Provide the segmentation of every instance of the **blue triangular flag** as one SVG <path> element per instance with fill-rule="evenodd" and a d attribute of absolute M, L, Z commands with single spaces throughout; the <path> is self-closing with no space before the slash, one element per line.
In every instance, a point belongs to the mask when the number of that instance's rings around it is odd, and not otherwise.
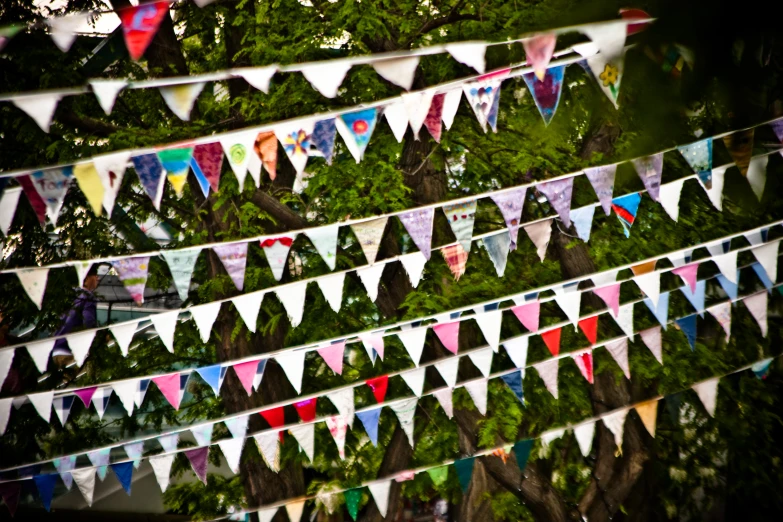
<path fill-rule="evenodd" d="M 131 494 L 131 488 L 133 469 L 133 462 L 126 462 L 124 463 L 120 463 L 109 465 L 123 488 L 130 497 Z"/>
<path fill-rule="evenodd" d="M 209 182 L 194 157 L 190 159 L 190 167 L 196 178 L 198 182 L 203 194 L 205 198 L 208 197 L 210 188 Z"/>
<path fill-rule="evenodd" d="M 524 405 L 522 380 L 521 371 L 514 371 L 514 372 L 507 374 L 500 376 L 516 396 L 519 401 Z"/>
<path fill-rule="evenodd" d="M 553 117 L 559 104 L 562 88 L 565 66 L 548 67 L 543 81 L 538 80 L 534 73 L 529 73 L 523 74 L 523 78 L 546 125 L 548 125 Z"/>
<path fill-rule="evenodd" d="M 133 157 L 132 159 L 136 173 L 143 188 L 152 201 L 156 209 L 159 209 L 163 191 L 163 184 L 165 179 L 163 167 L 156 154 L 147 154 Z"/>
<path fill-rule="evenodd" d="M 732 301 L 736 301 L 738 297 L 738 285 L 730 281 L 724 276 L 720 273 L 717 277 L 719 283 L 725 292 Z"/>
<path fill-rule="evenodd" d="M 697 333 L 697 320 L 696 314 L 688 316 L 675 320 L 680 329 L 686 336 L 692 350 L 695 350 L 695 345 Z"/>
<path fill-rule="evenodd" d="M 758 379 L 766 379 L 770 366 L 774 358 L 768 358 L 753 364 L 750 368 Z"/>
<path fill-rule="evenodd" d="M 378 429 L 379 419 L 381 412 L 381 408 L 377 408 L 375 409 L 363 412 L 357 411 L 356 415 L 362 423 L 368 435 L 374 446 L 377 446 L 378 440 Z"/>
<path fill-rule="evenodd" d="M 475 456 L 454 461 L 454 466 L 463 492 L 466 492 L 470 484 L 473 472 L 475 461 Z"/>
<path fill-rule="evenodd" d="M 35 483 L 42 502 L 47 512 L 50 511 L 51 503 L 53 496 L 54 489 L 58 475 L 56 474 L 46 474 L 42 475 L 37 475 L 33 477 Z"/>
<path fill-rule="evenodd" d="M 690 286 L 686 285 L 680 288 L 681 291 L 702 318 L 704 317 L 705 305 L 706 280 L 701 280 L 696 282 L 696 288 L 695 292 L 691 292 Z"/>
<path fill-rule="evenodd" d="M 641 199 L 641 195 L 638 193 L 634 193 L 612 199 L 612 208 L 617 215 L 623 227 L 625 236 L 630 237 L 630 230 L 636 218 L 636 217 Z"/>
<path fill-rule="evenodd" d="M 533 446 L 533 440 L 529 439 L 516 442 L 513 447 L 516 457 L 517 463 L 521 471 L 524 471 Z"/>
<path fill-rule="evenodd" d="M 332 159 L 336 133 L 335 118 L 317 121 L 314 125 L 314 128 L 310 138 L 311 143 L 316 149 L 322 153 L 328 165 L 332 165 Z"/>
<path fill-rule="evenodd" d="M 758 262 L 752 264 L 753 271 L 754 270 L 761 281 L 770 294 L 773 284 L 765 270 L 763 266 Z"/>
<path fill-rule="evenodd" d="M 678 147 L 684 158 L 694 171 L 698 173 L 709 172 L 712 170 L 713 160 L 713 150 L 712 137 L 707 139 L 687 145 Z M 711 189 L 711 184 L 706 188 Z"/>
<path fill-rule="evenodd" d="M 644 302 L 659 322 L 665 331 L 667 329 L 668 319 L 669 292 L 665 292 L 660 294 L 657 305 L 657 308 L 649 298 L 644 298 Z"/>
<path fill-rule="evenodd" d="M 220 395 L 220 390 L 225 373 L 225 369 L 219 364 L 197 369 L 195 370 L 199 375 L 212 389 L 216 397 Z"/>
<path fill-rule="evenodd" d="M 575 227 L 578 237 L 585 242 L 589 242 L 593 218 L 595 210 L 595 206 L 591 205 L 586 207 L 570 210 L 570 218 Z"/>

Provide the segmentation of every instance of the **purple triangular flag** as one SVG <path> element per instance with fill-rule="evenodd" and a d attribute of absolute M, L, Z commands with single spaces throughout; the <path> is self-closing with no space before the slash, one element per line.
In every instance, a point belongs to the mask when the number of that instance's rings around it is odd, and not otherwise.
<path fill-rule="evenodd" d="M 613 193 L 617 165 L 609 165 L 592 168 L 586 168 L 584 171 L 594 190 L 598 198 L 601 205 L 607 216 L 611 214 Z"/>
<path fill-rule="evenodd" d="M 511 241 L 509 250 L 515 250 L 524 202 L 526 194 L 526 186 L 515 190 L 489 196 L 498 207 L 506 223 Z"/>
<path fill-rule="evenodd" d="M 426 209 L 415 210 L 404 213 L 397 216 L 403 224 L 416 245 L 428 261 L 431 255 L 431 246 L 434 212 L 434 208 L 424 208 Z"/>
<path fill-rule="evenodd" d="M 661 182 L 663 162 L 663 152 L 657 154 L 633 160 L 632 162 L 648 193 L 655 202 L 659 201 L 659 194 Z"/>
<path fill-rule="evenodd" d="M 555 209 L 567 228 L 571 227 L 570 215 L 571 201 L 573 186 L 573 176 L 569 178 L 547 182 L 538 185 L 537 189 L 546 196 L 553 208 Z"/>
<path fill-rule="evenodd" d="M 209 450 L 209 446 L 188 450 L 184 452 L 189 461 L 196 476 L 206 485 L 207 483 L 207 461 Z"/>

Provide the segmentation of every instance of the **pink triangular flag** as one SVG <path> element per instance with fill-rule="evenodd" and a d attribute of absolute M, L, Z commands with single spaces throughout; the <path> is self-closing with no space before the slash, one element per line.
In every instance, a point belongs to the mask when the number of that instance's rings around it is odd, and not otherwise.
<path fill-rule="evenodd" d="M 593 293 L 599 296 L 612 311 L 614 316 L 617 317 L 619 313 L 619 309 L 620 283 L 614 285 L 592 289 Z"/>
<path fill-rule="evenodd" d="M 336 374 L 341 375 L 343 367 L 343 358 L 345 346 L 345 342 L 340 342 L 338 343 L 332 344 L 318 349 L 317 351 L 328 365 Z"/>
<path fill-rule="evenodd" d="M 157 385 L 161 392 L 168 401 L 175 409 L 179 409 L 181 399 L 180 384 L 180 374 L 178 373 L 171 374 L 152 378 L 152 381 Z"/>
<path fill-rule="evenodd" d="M 251 393 L 259 362 L 258 360 L 251 361 L 240 363 L 233 365 L 234 370 L 238 378 L 249 396 L 251 395 Z"/>
<path fill-rule="evenodd" d="M 540 304 L 539 300 L 531 303 L 513 307 L 512 311 L 525 328 L 532 332 L 537 331 L 539 326 Z"/>
<path fill-rule="evenodd" d="M 583 352 L 571 355 L 584 378 L 592 385 L 594 381 L 593 372 L 593 366 L 592 351 L 588 350 Z"/>
<path fill-rule="evenodd" d="M 538 372 L 545 384 L 549 392 L 557 399 L 558 397 L 558 377 L 559 363 L 558 359 L 552 359 L 533 365 L 533 366 Z"/>
<path fill-rule="evenodd" d="M 534 36 L 523 40 L 523 44 L 526 56 L 526 61 L 533 67 L 535 74 L 539 81 L 543 81 L 544 79 L 547 67 L 550 61 L 556 45 L 556 36 L 553 32 Z"/>
<path fill-rule="evenodd" d="M 672 273 L 677 275 L 681 277 L 684 282 L 689 285 L 692 293 L 696 291 L 697 274 L 699 265 L 697 262 L 692 264 L 686 265 L 672 270 Z"/>
<path fill-rule="evenodd" d="M 446 349 L 455 354 L 458 352 L 458 341 L 460 321 L 456 321 L 454 322 L 437 324 L 432 327 L 434 331 Z"/>

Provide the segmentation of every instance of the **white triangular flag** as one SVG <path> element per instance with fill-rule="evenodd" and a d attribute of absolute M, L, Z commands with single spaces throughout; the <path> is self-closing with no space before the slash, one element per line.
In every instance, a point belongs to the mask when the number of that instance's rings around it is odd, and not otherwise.
<path fill-rule="evenodd" d="M 128 415 L 131 416 L 135 405 L 135 397 L 139 385 L 138 380 L 128 380 L 116 382 L 111 385 L 114 392 L 120 400 Z"/>
<path fill-rule="evenodd" d="M 615 283 L 617 279 L 618 271 L 616 270 L 610 270 L 595 274 L 590 277 L 591 280 L 597 288 L 603 287 Z"/>
<path fill-rule="evenodd" d="M 177 117 L 184 121 L 189 121 L 192 108 L 196 100 L 206 84 L 203 82 L 190 83 L 163 87 L 159 88 L 162 97 L 169 108 Z"/>
<path fill-rule="evenodd" d="M 246 436 L 249 419 L 249 416 L 239 416 L 224 420 L 224 423 L 228 429 L 231 434 L 233 438 L 243 438 Z"/>
<path fill-rule="evenodd" d="M 337 96 L 338 90 L 351 66 L 351 62 L 347 60 L 343 61 L 330 61 L 325 64 L 308 65 L 300 70 L 311 85 L 323 95 L 328 98 L 333 98 Z"/>
<path fill-rule="evenodd" d="M 153 470 L 154 474 L 162 492 L 165 492 L 168 487 L 171 467 L 176 454 L 169 454 L 167 455 L 162 455 L 150 457 L 149 462 Z"/>
<path fill-rule="evenodd" d="M 386 264 L 382 263 L 358 269 L 356 272 L 366 289 L 371 301 L 375 302 L 377 298 L 379 282 Z"/>
<path fill-rule="evenodd" d="M 411 448 L 414 448 L 414 425 L 415 413 L 418 401 L 418 399 L 410 399 L 405 401 L 392 404 L 389 407 L 394 411 L 403 430 L 407 436 Z"/>
<path fill-rule="evenodd" d="M 510 340 L 504 341 L 503 346 L 516 367 L 522 369 L 523 375 L 524 377 L 524 370 L 527 364 L 527 356 L 529 341 L 528 336 L 522 336 Z"/>
<path fill-rule="evenodd" d="M 314 460 L 314 424 L 312 423 L 294 426 L 290 428 L 289 431 L 296 440 L 311 462 Z"/>
<path fill-rule="evenodd" d="M 489 377 L 494 354 L 493 349 L 488 348 L 473 351 L 468 354 L 469 358 L 478 369 L 484 377 Z"/>
<path fill-rule="evenodd" d="M 455 357 L 449 357 L 441 361 L 436 362 L 435 366 L 449 388 L 454 388 L 456 384 L 459 365 L 459 357 L 453 356 Z"/>
<path fill-rule="evenodd" d="M 110 115 L 119 92 L 123 90 L 127 84 L 127 80 L 88 80 L 93 92 L 106 115 Z"/>
<path fill-rule="evenodd" d="M 12 103 L 29 115 L 39 126 L 44 132 L 49 133 L 51 120 L 59 102 L 64 95 L 60 93 L 48 93 L 43 94 L 16 96 L 11 99 Z"/>
<path fill-rule="evenodd" d="M 710 416 L 714 416 L 716 408 L 717 394 L 719 379 L 718 377 L 711 379 L 695 385 L 693 387 Z"/>
<path fill-rule="evenodd" d="M 502 310 L 493 310 L 482 313 L 476 314 L 475 319 L 479 326 L 487 342 L 496 353 L 499 349 L 500 335 L 502 320 Z"/>
<path fill-rule="evenodd" d="M 679 203 L 681 192 L 685 181 L 683 178 L 669 183 L 660 185 L 659 202 L 667 213 L 675 222 L 678 221 L 679 213 Z"/>
<path fill-rule="evenodd" d="M 0 398 L 0 436 L 4 434 L 7 426 L 13 401 L 13 398 L 9 397 L 10 398 Z"/>
<path fill-rule="evenodd" d="M 104 189 L 103 206 L 106 211 L 110 218 L 114 208 L 117 195 L 122 183 L 131 155 L 131 151 L 124 151 L 93 157 L 93 164 L 99 175 Z"/>
<path fill-rule="evenodd" d="M 47 423 L 50 422 L 51 412 L 54 395 L 54 391 L 49 391 L 33 394 L 28 394 L 27 397 L 33 405 L 38 413 Z"/>
<path fill-rule="evenodd" d="M 406 57 L 375 61 L 372 65 L 376 72 L 386 80 L 407 90 L 411 89 L 414 78 L 419 61 L 419 56 L 411 56 Z"/>
<path fill-rule="evenodd" d="M 103 387 L 98 387 L 93 394 L 92 399 L 92 403 L 98 415 L 101 421 L 108 405 L 109 400 L 113 392 L 112 388 L 105 386 Z"/>
<path fill-rule="evenodd" d="M 466 42 L 446 45 L 446 49 L 453 58 L 458 61 L 473 68 L 480 74 L 484 74 L 485 70 L 485 58 L 486 44 L 482 43 L 477 43 Z"/>
<path fill-rule="evenodd" d="M 27 269 L 16 272 L 17 275 L 26 293 L 36 306 L 41 309 L 43 297 L 45 292 L 49 269 L 47 268 L 41 268 L 39 269 Z"/>
<path fill-rule="evenodd" d="M 372 483 L 368 485 L 368 487 L 375 502 L 379 512 L 383 519 L 386 517 L 387 513 L 389 498 L 391 483 L 390 479 L 389 481 Z"/>
<path fill-rule="evenodd" d="M 655 307 L 657 307 L 660 294 L 660 272 L 650 272 L 645 274 L 639 275 L 633 278 L 634 281 L 647 297 L 649 297 Z"/>
<path fill-rule="evenodd" d="M 433 392 L 433 394 L 436 398 L 440 404 L 449 419 L 453 418 L 453 411 L 452 392 L 452 388 L 447 388 Z"/>
<path fill-rule="evenodd" d="M 397 332 L 396 334 L 404 346 L 409 355 L 418 368 L 426 337 L 427 327 L 422 327 L 414 329 Z"/>
<path fill-rule="evenodd" d="M 560 428 L 544 432 L 541 436 L 542 447 L 541 450 L 542 455 L 546 456 L 549 452 L 549 445 L 556 440 L 562 438 L 565 433 L 565 428 Z"/>
<path fill-rule="evenodd" d="M 761 265 L 772 282 L 775 283 L 777 279 L 777 275 L 778 255 L 780 240 L 776 240 L 764 245 L 753 248 L 752 253 Z"/>
<path fill-rule="evenodd" d="M 427 260 L 423 253 L 419 252 L 416 252 L 404 255 L 399 257 L 398 259 L 402 264 L 409 277 L 411 284 L 414 288 L 417 288 L 422 276 L 423 270 Z"/>
<path fill-rule="evenodd" d="M 486 415 L 487 411 L 487 403 L 488 379 L 481 379 L 465 383 L 464 386 L 470 395 L 477 409 L 482 415 Z"/>
<path fill-rule="evenodd" d="M 407 371 L 400 374 L 402 378 L 417 397 L 422 397 L 425 375 L 425 368 L 418 368 L 413 370 Z"/>
<path fill-rule="evenodd" d="M 462 88 L 457 88 L 447 92 L 446 91 L 444 99 L 441 118 L 446 129 L 449 130 L 452 125 L 459 106 L 462 95 Z"/>
<path fill-rule="evenodd" d="M 123 357 L 127 357 L 130 344 L 135 333 L 138 327 L 138 320 L 126 323 L 122 323 L 108 327 L 114 337 L 123 356 Z"/>
<path fill-rule="evenodd" d="M 0 351 L 0 389 L 1 389 L 10 370 L 14 357 L 15 353 L 15 349 L 9 349 Z"/>
<path fill-rule="evenodd" d="M 82 494 L 88 506 L 91 506 L 93 502 L 93 497 L 96 479 L 96 469 L 91 467 L 89 468 L 79 468 L 71 470 L 70 473 L 79 490 Z"/>
<path fill-rule="evenodd" d="M 746 176 L 746 177 L 756 197 L 761 201 L 765 186 L 767 177 L 766 170 L 769 157 L 768 155 L 751 157 Z"/>
<path fill-rule="evenodd" d="M 201 339 L 206 344 L 209 340 L 212 328 L 212 327 L 220 311 L 221 306 L 221 302 L 213 302 L 191 307 L 189 310 L 200 334 Z"/>
<path fill-rule="evenodd" d="M 383 113 L 391 129 L 393 134 L 399 143 L 401 143 L 407 130 L 409 122 L 408 113 L 405 105 L 400 98 L 396 102 L 390 104 L 385 107 Z"/>
<path fill-rule="evenodd" d="M 597 48 L 599 52 L 609 58 L 613 58 L 620 55 L 623 51 L 626 38 L 627 28 L 627 24 L 624 20 L 611 21 L 589 24 L 581 27 L 580 32 L 584 33 L 592 42 Z"/>
<path fill-rule="evenodd" d="M 566 291 L 561 287 L 555 290 L 555 300 L 567 317 L 573 324 L 576 330 L 580 315 L 581 297 L 582 293 L 576 290 Z"/>
<path fill-rule="evenodd" d="M 326 300 L 335 312 L 339 312 L 341 308 L 345 275 L 345 271 L 318 278 L 316 281 Z"/>
<path fill-rule="evenodd" d="M 232 72 L 233 75 L 237 75 L 241 77 L 253 87 L 265 93 L 268 93 L 269 86 L 271 79 L 278 70 L 278 65 L 269 65 L 271 66 L 234 69 Z"/>
<path fill-rule="evenodd" d="M 302 378 L 303 374 L 306 351 L 301 350 L 299 351 L 293 351 L 284 353 L 280 355 L 274 356 L 274 358 L 284 371 L 290 382 L 299 395 L 301 392 Z"/>
<path fill-rule="evenodd" d="M 348 424 L 352 429 L 355 411 L 354 398 L 354 388 L 346 388 L 348 389 L 341 390 L 327 394 L 327 398 L 331 401 L 340 414 L 348 419 Z"/>
<path fill-rule="evenodd" d="M 179 310 L 173 310 L 173 311 L 150 315 L 149 318 L 156 330 L 161 340 L 166 348 L 170 353 L 174 353 L 174 335 L 178 317 Z"/>
<path fill-rule="evenodd" d="M 336 260 L 336 251 L 340 224 L 334 224 L 310 230 L 305 233 L 330 269 L 334 271 Z"/>
<path fill-rule="evenodd" d="M 248 168 L 248 164 L 252 155 L 255 154 L 254 149 L 254 144 L 258 135 L 257 131 L 253 130 L 227 136 L 220 139 L 220 143 L 231 167 L 239 183 L 239 192 L 243 191 Z"/>
<path fill-rule="evenodd" d="M 551 236 L 551 230 L 552 220 L 549 219 L 544 221 L 523 227 L 529 237 L 536 247 L 539 258 L 543 262 L 545 258 L 547 249 Z"/>
<path fill-rule="evenodd" d="M 45 373 L 47 369 L 49 358 L 55 344 L 57 340 L 51 339 L 28 344 L 26 348 L 40 373 Z"/>
<path fill-rule="evenodd" d="M 265 293 L 264 291 L 257 291 L 231 298 L 231 300 L 239 313 L 248 329 L 252 332 L 256 332 L 257 319 L 259 312 Z"/>
<path fill-rule="evenodd" d="M 279 433 L 276 431 L 267 431 L 253 436 L 256 441 L 259 450 L 268 467 L 274 472 L 278 472 L 280 468 L 279 437 Z"/>
<path fill-rule="evenodd" d="M 628 409 L 623 409 L 602 417 L 604 424 L 614 435 L 615 442 L 619 449 L 622 449 L 624 429 L 624 424 L 628 413 Z"/>
<path fill-rule="evenodd" d="M 92 267 L 93 263 L 89 261 L 85 262 L 75 262 L 70 266 L 73 266 L 77 273 L 77 278 L 79 282 L 79 286 L 83 286 L 84 280 Z"/>
<path fill-rule="evenodd" d="M 704 189 L 713 205 L 717 210 L 722 211 L 723 188 L 724 186 L 726 166 L 714 168 L 711 172 L 711 188 L 707 188 L 699 176 L 698 178 L 701 185 Z"/>
<path fill-rule="evenodd" d="M 429 111 L 432 100 L 436 92 L 434 89 L 402 94 L 402 99 L 406 109 L 409 122 L 415 138 L 417 141 L 419 138 L 419 132 Z"/>
<path fill-rule="evenodd" d="M 532 366 L 536 369 L 544 383 L 548 391 L 558 400 L 558 383 L 559 359 L 550 359 L 534 365 Z"/>
<path fill-rule="evenodd" d="M 737 259 L 738 251 L 732 251 L 725 254 L 712 256 L 712 260 L 719 269 L 721 273 L 726 279 L 735 284 L 737 283 L 738 272 L 737 269 Z"/>
<path fill-rule="evenodd" d="M 629 338 L 633 341 L 634 333 L 633 319 L 634 307 L 634 302 L 620 306 L 618 316 L 614 319 L 618 325 Z"/>
<path fill-rule="evenodd" d="M 217 443 L 224 455 L 229 468 L 236 475 L 239 471 L 239 467 L 241 455 L 245 440 L 245 437 L 235 438 L 221 440 Z"/>
<path fill-rule="evenodd" d="M 768 296 L 766 292 L 761 292 L 743 299 L 744 304 L 756 320 L 760 328 L 763 337 L 767 337 L 768 329 L 767 319 L 768 315 Z"/>
<path fill-rule="evenodd" d="M 81 13 L 74 13 L 63 16 L 45 19 L 45 23 L 50 27 L 50 35 L 55 44 L 62 52 L 67 53 L 70 49 L 77 36 L 78 32 L 86 26 L 92 17 L 92 13 L 86 12 Z"/>
<path fill-rule="evenodd" d="M 624 338 L 618 340 L 606 343 L 605 347 L 623 371 L 626 377 L 630 380 L 630 371 L 628 359 L 628 338 Z"/>
<path fill-rule="evenodd" d="M 258 510 L 257 513 L 259 522 L 272 522 L 278 511 L 279 507 L 275 506 L 275 507 L 266 508 Z"/>
<path fill-rule="evenodd" d="M 590 421 L 574 428 L 574 434 L 579 446 L 581 452 L 584 457 L 587 457 L 590 453 L 594 437 L 595 427 L 595 421 Z"/>
<path fill-rule="evenodd" d="M 731 313 L 732 307 L 731 302 L 727 302 L 721 303 L 708 308 L 707 311 L 717 320 L 724 330 L 726 334 L 726 342 L 729 342 L 731 330 Z"/>
<path fill-rule="evenodd" d="M 3 236 L 7 236 L 13 220 L 20 196 L 23 191 L 16 189 L 7 189 L 0 196 L 0 230 Z"/>
<path fill-rule="evenodd" d="M 307 285 L 307 281 L 302 281 L 287 285 L 275 291 L 278 298 L 282 303 L 286 311 L 292 327 L 297 327 L 301 322 L 303 315 Z"/>
<path fill-rule="evenodd" d="M 95 330 L 88 330 L 71 334 L 66 337 L 67 341 L 75 360 L 76 364 L 80 367 L 83 365 L 97 331 Z"/>
<path fill-rule="evenodd" d="M 289 518 L 289 522 L 300 522 L 301 518 L 304 508 L 305 501 L 299 501 L 286 504 L 285 507 Z"/>

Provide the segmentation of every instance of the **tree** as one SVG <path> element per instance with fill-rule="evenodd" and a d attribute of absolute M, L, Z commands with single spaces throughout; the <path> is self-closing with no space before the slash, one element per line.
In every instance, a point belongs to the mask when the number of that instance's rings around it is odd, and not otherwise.
<path fill-rule="evenodd" d="M 698 129 L 706 136 L 762 121 L 780 113 L 780 45 L 752 5 L 728 12 L 703 3 L 654 2 L 648 10 L 660 19 L 637 38 L 627 57 L 619 112 L 614 109 L 587 73 L 575 65 L 567 68 L 563 98 L 551 126 L 544 126 L 523 82 L 503 83 L 498 133 L 483 133 L 467 107 L 462 106 L 452 129 L 437 144 L 423 132 L 419 141 L 409 131 L 401 145 L 380 122 L 364 160 L 357 165 L 339 142 L 334 164 L 310 160 L 308 186 L 301 195 L 291 190 L 296 174 L 281 152 L 276 180 L 264 179 L 261 188 L 239 185 L 225 164 L 219 191 L 204 199 L 192 176 L 182 199 L 167 190 L 160 211 L 132 188 L 137 179 L 127 174 L 119 197 L 133 220 L 155 215 L 181 234 L 170 247 L 218 242 L 292 230 L 437 202 L 537 180 L 690 142 Z M 591 457 L 582 459 L 571 435 L 556 443 L 550 456 L 533 458 L 524 471 L 495 457 L 477 459 L 473 481 L 464 496 L 453 476 L 439 488 L 424 475 L 392 487 L 389 520 L 395 519 L 403 497 L 427 499 L 439 494 L 453 502 L 456 520 L 579 520 L 687 518 L 713 509 L 729 517 L 752 500 L 760 516 L 779 507 L 780 473 L 758 474 L 779 465 L 780 376 L 774 372 L 764 383 L 733 377 L 722 385 L 718 415 L 711 421 L 697 407 L 683 425 L 662 418 L 658 438 L 651 439 L 636 416 L 629 417 L 621 456 L 608 429 L 598 428 Z M 684 185 L 679 223 L 673 223 L 659 206 L 644 198 L 631 238 L 624 239 L 615 217 L 597 216 L 589 245 L 574 238 L 574 231 L 556 229 L 544 264 L 526 239 L 509 258 L 505 278 L 495 278 L 491 260 L 474 244 L 466 274 L 456 283 L 437 255 L 427 266 L 426 277 L 414 292 L 400 263 L 386 266 L 377 302 L 371 303 L 354 272 L 347 282 L 342 312 L 335 315 L 318 291 L 309 290 L 303 325 L 291 330 L 283 307 L 270 292 L 264 300 L 256 333 L 249 332 L 233 307 L 223 306 L 209 343 L 203 344 L 192 324 L 178 327 L 175 355 L 165 352 L 157 339 L 142 341 L 126 360 L 102 338 L 93 348 L 81 383 L 98 382 L 235 359 L 436 313 L 654 256 L 777 220 L 780 158 L 770 159 L 766 193 L 759 205 L 736 168 L 728 172 L 723 213 L 716 212 L 697 184 Z M 246 0 L 218 2 L 201 10 L 191 3 L 175 4 L 146 53 L 146 68 L 123 57 L 107 65 L 100 54 L 82 63 L 98 43 L 92 38 L 81 38 L 69 54 L 60 54 L 40 30 L 16 36 L 3 56 L 3 90 L 31 90 L 79 84 L 96 75 L 139 78 L 184 75 L 242 66 L 311 61 L 473 39 L 505 40 L 527 32 L 616 17 L 618 3 L 584 6 L 570 0 L 469 3 L 462 1 L 269 2 Z M 390 411 L 383 412 L 378 449 L 353 432 L 348 437 L 348 460 L 341 464 L 327 431 L 318 428 L 314 463 L 285 443 L 282 470 L 275 475 L 247 444 L 238 480 L 211 478 L 205 494 L 200 483 L 172 487 L 165 498 L 174 511 L 209 518 L 240 502 L 253 507 L 438 462 L 529 436 L 662 393 L 667 394 L 780 350 L 781 324 L 771 317 L 769 338 L 761 339 L 751 315 L 737 311 L 729 344 L 714 323 L 702 324 L 694 353 L 678 331 L 665 333 L 666 365 L 661 368 L 637 340 L 632 350 L 630 383 L 606 354 L 597 350 L 595 386 L 585 384 L 574 365 L 562 364 L 560 401 L 553 400 L 532 371 L 525 377 L 526 408 L 502 384 L 492 381 L 489 416 L 481 417 L 464 391 L 455 392 L 455 420 L 449 421 L 433 397 L 420 402 L 414 450 Z M 277 74 L 267 95 L 236 79 L 220 84 L 222 95 L 201 94 L 189 123 L 178 120 L 152 90 L 125 91 L 108 118 L 90 96 L 67 97 L 57 110 L 52 132 L 45 136 L 22 111 L 2 105 L 2 139 L 3 169 L 62 162 L 110 150 L 149 146 L 370 102 L 400 92 L 366 66 L 351 69 L 336 100 L 322 98 L 300 74 Z M 3 466 L 86 449 L 148 430 L 250 409 L 297 396 L 282 370 L 269 362 L 260 392 L 249 397 L 231 371 L 217 400 L 205 386 L 191 384 L 192 397 L 177 415 L 159 394 L 149 394 L 141 414 L 103 422 L 77 408 L 66 428 L 16 416 L 1 442 Z M 128 221 L 92 217 L 81 192 L 72 190 L 66 201 L 54 240 L 42 230 L 26 201 L 21 203 L 7 245 L 6 268 L 155 249 L 143 240 L 127 243 L 113 232 L 132 228 Z M 35 316 L 36 333 L 52 329 L 73 299 L 71 270 L 52 270 L 42 311 L 25 299 L 15 276 L 1 275 L 3 323 L 16 328 Z M 411 366 L 402 346 L 390 345 L 385 359 L 374 366 L 365 356 L 354 357 L 341 377 L 332 375 L 316 357 L 307 359 L 304 392 L 316 392 Z M 189 303 L 202 303 L 239 294 L 216 256 L 209 250 L 198 261 Z M 413 88 L 420 88 L 473 73 L 446 55 L 423 57 Z M 76 368 L 59 369 L 39 385 L 30 359 L 20 358 L 17 386 L 6 394 L 48 389 L 77 378 Z M 257 249 L 250 249 L 244 292 L 277 285 Z M 693 50 L 694 68 L 675 78 L 650 56 L 669 58 L 673 42 Z M 310 243 L 300 236 L 293 246 L 303 261 L 304 275 L 285 274 L 284 282 L 329 272 Z M 379 254 L 383 258 L 414 250 L 400 223 L 392 220 Z M 343 229 L 337 267 L 348 268 L 365 264 L 359 244 Z M 491 47 L 487 53 L 488 69 L 525 60 L 521 45 Z M 0 25 L 41 16 L 24 2 L 12 1 L 0 8 Z M 475 233 L 499 229 L 503 221 L 494 207 L 481 203 Z M 616 193 L 641 189 L 641 183 L 627 162 L 618 169 Z M 165 263 L 152 262 L 149 286 L 165 290 L 171 283 Z M 482 345 L 481 331 L 464 322 L 460 332 L 460 349 Z M 691 171 L 680 158 L 667 154 L 664 179 L 674 179 Z M 528 198 L 522 221 L 552 214 L 547 204 Z M 576 179 L 574 207 L 594 201 L 594 194 L 584 179 Z M 442 214 L 436 213 L 434 246 L 454 240 Z M 583 336 L 565 329 L 562 344 L 568 350 L 586 346 Z M 446 355 L 445 348 L 430 335 L 423 361 Z M 690 307 L 681 295 L 672 296 L 671 318 L 687 314 Z M 364 495 L 361 520 L 381 520 L 376 506 Z M 562 313 L 552 304 L 543 306 L 543 323 L 561 321 Z M 542 342 L 532 342 L 529 361 L 541 360 L 547 352 Z M 389 397 L 410 394 L 402 382 L 390 381 Z M 601 321 L 601 338 L 619 334 L 618 326 Z M 636 316 L 637 328 L 656 324 L 646 311 Z M 504 321 L 503 338 L 522 331 L 516 323 Z M 769 131 L 757 131 L 757 149 L 773 140 Z M 559 48 L 582 40 L 579 34 L 560 37 Z M 726 151 L 716 146 L 716 165 L 730 161 Z M 69 3 L 67 11 L 94 7 L 87 1 Z M 460 378 L 478 375 L 475 368 L 462 364 Z M 357 403 L 371 404 L 369 390 L 359 390 Z M 443 385 L 437 372 L 426 373 L 430 386 Z M 250 432 L 266 426 L 259 416 L 251 417 Z M 584 303 L 583 313 L 603 308 L 601 301 Z M 625 300 L 640 295 L 623 285 Z M 666 277 L 664 287 L 675 289 L 675 276 Z M 128 0 L 113 0 L 113 8 L 128 7 Z M 187 461 L 179 458 L 176 471 L 187 470 Z M 704 27 L 694 32 L 691 20 L 700 20 Z M 743 289 L 757 284 L 743 275 Z M 511 366 L 504 354 L 494 364 Z"/>

